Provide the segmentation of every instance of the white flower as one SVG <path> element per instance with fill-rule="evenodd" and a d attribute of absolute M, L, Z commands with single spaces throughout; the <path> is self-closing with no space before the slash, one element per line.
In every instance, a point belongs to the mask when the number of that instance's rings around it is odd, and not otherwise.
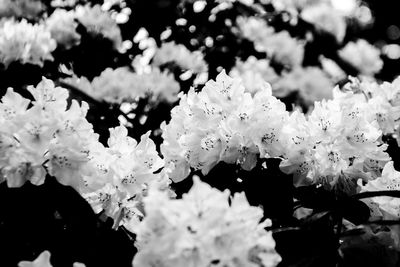
<path fill-rule="evenodd" d="M 56 87 L 52 81 L 44 78 L 36 87 L 27 86 L 34 99 L 32 102 L 9 90 L 0 103 L 0 128 L 8 127 L 6 131 L 0 131 L 0 137 L 3 143 L 2 148 L 4 149 L 0 155 L 0 168 L 9 186 L 18 187 L 29 181 L 37 185 L 43 183 L 46 173 L 53 175 L 63 184 L 73 186 L 77 189 L 83 186 L 83 176 L 87 171 L 88 156 L 86 151 L 92 142 L 97 142 L 97 137 L 92 130 L 92 126 L 85 118 L 88 107 L 83 101 L 81 107 L 74 99 L 67 110 L 68 91 L 60 87 Z"/>
<path fill-rule="evenodd" d="M 167 63 L 175 63 L 181 68 L 185 70 L 189 70 L 195 73 L 202 73 L 207 71 L 208 67 L 206 63 L 203 58 L 203 56 L 200 51 L 196 51 L 192 52 L 188 50 L 185 46 L 181 44 L 177 44 L 174 42 L 163 43 L 160 48 L 156 50 L 152 63 L 153 64 L 158 67 Z"/>
<path fill-rule="evenodd" d="M 381 70 L 383 66 L 383 62 L 380 57 L 380 53 L 378 49 L 373 46 L 363 39 L 360 39 L 355 42 L 349 42 L 344 48 L 339 51 L 339 56 L 353 66 L 364 75 L 373 75 L 377 73 Z"/>
<path fill-rule="evenodd" d="M 76 9 L 76 17 L 81 24 L 86 27 L 86 30 L 90 33 L 96 35 L 100 35 L 109 40 L 113 43 L 115 49 L 120 49 L 122 44 L 122 38 L 120 29 L 115 20 L 111 17 L 109 13 L 102 10 L 100 5 L 96 5 L 92 7 L 88 5 L 84 6 L 78 6 Z"/>
<path fill-rule="evenodd" d="M 152 189 L 144 200 L 145 216 L 133 229 L 137 236 L 138 253 L 134 256 L 133 265 L 140 267 L 158 265 L 167 266 L 209 266 L 213 264 L 220 266 L 276 266 L 282 258 L 275 252 L 275 243 L 270 233 L 263 228 L 269 225 L 267 221 L 261 222 L 263 211 L 259 208 L 250 206 L 243 193 L 236 193 L 229 203 L 229 191 L 221 192 L 195 178 L 192 189 L 180 199 L 169 199 L 167 194 Z"/>
<path fill-rule="evenodd" d="M 75 15 L 74 11 L 67 11 L 63 9 L 56 9 L 46 21 L 46 27 L 50 32 L 52 37 L 56 40 L 59 45 L 63 46 L 67 49 L 71 48 L 72 46 L 77 45 L 80 41 L 81 36 L 75 31 L 78 25 L 75 21 Z"/>
<path fill-rule="evenodd" d="M 318 4 L 320 5 L 315 5 L 304 9 L 301 13 L 301 17 L 306 21 L 315 25 L 316 28 L 331 34 L 336 38 L 337 42 L 341 43 L 345 36 L 346 30 L 346 26 L 345 17 L 339 12 L 327 4 Z"/>
<path fill-rule="evenodd" d="M 90 96 L 98 100 L 103 100 L 107 102 L 120 104 L 125 101 L 132 102 L 140 98 L 149 97 L 150 101 L 155 103 L 162 102 L 172 103 L 177 101 L 178 99 L 177 95 L 180 89 L 178 82 L 174 79 L 173 75 L 166 72 L 162 72 L 155 67 L 151 72 L 139 74 L 131 72 L 128 68 L 121 67 L 116 69 L 107 68 L 99 76 L 94 78 L 92 82 L 83 77 L 78 78 L 74 77 L 66 79 L 66 82 L 70 83 L 86 93 Z"/>
<path fill-rule="evenodd" d="M 393 134 L 399 129 L 400 109 L 400 104 L 399 100 L 400 92 L 399 79 L 394 80 L 392 83 L 386 82 L 379 84 L 376 82 L 365 79 L 361 81 L 354 79 L 351 82 L 345 85 L 346 89 L 356 93 L 349 98 L 353 99 L 357 97 L 359 102 L 367 102 L 368 106 L 368 112 L 365 114 L 368 121 L 376 120 L 379 125 L 380 130 L 385 134 Z M 342 98 L 348 98 L 349 94 L 347 94 L 342 96 Z"/>
<path fill-rule="evenodd" d="M 307 106 L 313 105 L 314 101 L 320 101 L 324 99 L 332 99 L 332 90 L 333 84 L 327 75 L 320 69 L 316 67 L 297 67 L 291 71 L 283 73 L 279 80 L 273 83 L 274 88 L 273 92 L 274 92 L 276 96 L 283 97 L 287 96 L 291 92 L 297 91 L 304 102 Z"/>
<path fill-rule="evenodd" d="M 382 132 L 375 116 L 370 115 L 374 113 L 373 108 L 363 94 L 344 93 L 335 88 L 333 92 L 334 100 L 315 102 L 314 109 L 308 117 L 304 117 L 297 112 L 293 113 L 287 123 L 282 130 L 282 140 L 284 140 L 284 159 L 281 164 L 281 170 L 287 173 L 293 173 L 296 179 L 294 183 L 299 184 L 312 182 L 325 184 L 333 187 L 339 184 L 363 175 L 375 175 L 374 173 L 381 163 L 387 162 L 390 158 L 385 151 L 387 147 L 381 140 Z"/>
<path fill-rule="evenodd" d="M 0 17 L 14 17 L 32 19 L 36 19 L 42 11 L 44 11 L 46 7 L 41 1 L 37 0 L 2 0 L 0 3 Z"/>
<path fill-rule="evenodd" d="M 304 43 L 290 36 L 290 34 L 286 31 L 275 32 L 274 28 L 268 26 L 266 22 L 258 18 L 245 18 L 239 17 L 237 21 L 240 30 L 243 36 L 254 42 L 255 49 L 260 52 L 266 52 L 269 58 L 289 68 L 293 68 L 302 64 L 304 56 Z"/>
<path fill-rule="evenodd" d="M 82 190 L 82 194 L 92 206 L 95 212 L 105 211 L 105 214 L 114 219 L 114 228 L 123 225 L 130 228 L 129 224 L 141 217 L 142 213 L 139 208 L 143 194 L 145 194 L 148 186 L 152 184 L 164 190 L 168 190 L 169 181 L 163 171 L 159 172 L 160 169 L 164 167 L 164 162 L 158 155 L 154 142 L 149 138 L 150 132 L 142 136 L 139 143 L 135 140 L 127 135 L 128 131 L 123 125 L 115 128 L 110 129 L 110 135 L 107 148 L 99 146 L 91 150 L 90 155 L 90 163 L 93 168 L 92 172 L 86 174 L 85 179 L 87 186 Z"/>
<path fill-rule="evenodd" d="M 37 24 L 33 25 L 24 20 L 17 22 L 13 20 L 7 20 L 0 23 L 0 61 L 6 68 L 11 62 L 18 61 L 24 64 L 28 63 L 36 65 L 43 66 L 44 60 L 53 60 L 51 53 L 56 47 L 56 41 L 51 38 L 51 34 L 45 29 L 44 25 Z"/>
<path fill-rule="evenodd" d="M 222 161 L 233 164 L 239 164 L 244 170 L 251 170 L 256 164 L 258 156 L 265 157 L 276 157 L 282 154 L 282 145 L 279 138 L 281 129 L 288 117 L 284 104 L 272 96 L 271 86 L 264 84 L 254 96 L 245 90 L 239 79 L 234 79 L 226 75 L 223 70 L 217 77 L 216 81 L 209 80 L 201 92 L 197 93 L 192 89 L 185 95 L 181 95 L 180 103 L 172 111 L 172 118 L 170 122 L 162 125 L 164 143 L 160 146 L 167 165 L 170 178 L 177 182 L 187 177 L 190 171 L 190 167 L 201 170 L 203 174 L 207 174 L 218 162 Z"/>

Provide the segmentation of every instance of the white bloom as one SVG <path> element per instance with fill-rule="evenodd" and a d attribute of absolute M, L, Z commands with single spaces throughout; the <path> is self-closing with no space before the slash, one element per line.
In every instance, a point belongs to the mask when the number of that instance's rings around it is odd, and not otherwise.
<path fill-rule="evenodd" d="M 72 77 L 65 80 L 75 86 L 97 100 L 104 100 L 111 103 L 121 103 L 125 101 L 132 102 L 140 98 L 149 97 L 151 102 L 165 102 L 172 103 L 178 100 L 177 94 L 180 90 L 180 86 L 174 78 L 173 75 L 166 72 L 162 72 L 155 67 L 151 72 L 139 74 L 131 72 L 128 68 L 120 67 L 121 68 L 114 69 L 108 68 L 101 73 L 100 76 L 94 78 L 92 82 L 88 81 L 86 77 Z"/>
<path fill-rule="evenodd" d="M 268 26 L 264 20 L 257 18 L 245 18 L 239 17 L 237 22 L 243 36 L 254 42 L 256 50 L 262 52 L 266 52 L 268 57 L 285 66 L 291 68 L 302 64 L 304 56 L 304 43 L 290 36 L 290 34 L 286 31 L 275 32 L 274 28 Z"/>
<path fill-rule="evenodd" d="M 105 214 L 114 219 L 114 227 L 121 225 L 128 227 L 131 222 L 137 220 L 142 214 L 139 208 L 142 196 L 146 192 L 148 185 L 155 184 L 159 188 L 166 190 L 170 180 L 162 172 L 156 173 L 164 166 L 164 162 L 158 155 L 154 142 L 149 138 L 150 132 L 142 136 L 139 143 L 128 135 L 126 127 L 120 126 L 115 128 L 110 129 L 110 135 L 107 148 L 99 147 L 90 152 L 90 163 L 93 167 L 93 171 L 85 176 L 87 186 L 81 193 L 92 206 L 95 212 L 105 211 Z"/>
<path fill-rule="evenodd" d="M 109 40 L 113 43 L 115 49 L 120 49 L 122 42 L 122 38 L 120 29 L 116 22 L 110 15 L 110 13 L 102 10 L 100 5 L 96 5 L 92 7 L 87 5 L 85 6 L 78 6 L 76 9 L 76 16 L 79 22 L 84 26 L 89 33 L 96 35 L 100 35 Z"/>
<path fill-rule="evenodd" d="M 145 218 L 133 229 L 137 236 L 138 253 L 134 256 L 133 265 L 140 267 L 157 265 L 168 266 L 209 266 L 213 263 L 217 266 L 264 266 L 271 267 L 276 266 L 282 258 L 275 252 L 275 243 L 270 232 L 268 232 L 263 228 L 269 225 L 267 221 L 261 222 L 263 213 L 260 208 L 250 206 L 243 193 L 236 193 L 229 203 L 229 191 L 221 192 L 195 178 L 192 189 L 180 199 L 169 199 L 167 194 L 152 189 L 144 200 Z"/>
<path fill-rule="evenodd" d="M 164 143 L 160 146 L 167 165 L 170 178 L 177 182 L 183 179 L 189 174 L 189 167 L 200 170 L 206 175 L 218 162 L 222 161 L 233 164 L 239 164 L 243 169 L 250 170 L 256 165 L 258 154 L 262 157 L 273 157 L 280 156 L 282 152 L 282 146 L 279 138 L 281 129 L 288 116 L 284 104 L 272 96 L 270 85 L 264 84 L 254 96 L 245 90 L 239 79 L 233 79 L 222 72 L 217 77 L 216 81 L 210 80 L 200 93 L 196 93 L 192 88 L 187 95 L 182 95 L 179 105 L 172 110 L 172 118 L 170 122 L 162 125 Z"/>
<path fill-rule="evenodd" d="M 284 159 L 281 164 L 281 170 L 287 173 L 294 173 L 298 184 L 305 182 L 320 182 L 335 186 L 341 178 L 352 179 L 362 174 L 366 174 L 370 171 L 375 172 L 374 168 L 383 162 L 387 162 L 390 158 L 385 151 L 387 147 L 380 139 L 382 132 L 374 114 L 373 107 L 362 94 L 344 93 L 335 88 L 333 93 L 334 99 L 329 101 L 315 102 L 314 109 L 306 119 L 295 111 L 282 131 L 282 139 L 286 141 Z"/>
<path fill-rule="evenodd" d="M 343 49 L 339 51 L 339 56 L 353 66 L 364 75 L 373 75 L 377 73 L 381 70 L 383 66 L 383 62 L 380 57 L 380 53 L 378 49 L 373 46 L 363 39 L 360 39 L 355 42 L 349 42 Z"/>
<path fill-rule="evenodd" d="M 4 150 L 0 155 L 0 168 L 9 186 L 18 187 L 28 180 L 37 185 L 43 183 L 46 173 L 53 175 L 63 184 L 73 186 L 77 189 L 83 185 L 83 176 L 86 172 L 88 159 L 86 150 L 91 142 L 97 141 L 97 135 L 93 134 L 92 126 L 85 118 L 88 107 L 83 101 L 82 106 L 73 100 L 71 106 L 67 109 L 68 90 L 59 87 L 55 87 L 52 81 L 43 78 L 42 82 L 35 87 L 29 85 L 28 89 L 34 98 L 32 102 L 23 98 L 10 88 L 0 104 L 0 128 L 8 127 L 6 131 L 0 131 L 0 137 L 2 141 Z M 28 104 L 32 105 L 29 109 Z"/>
<path fill-rule="evenodd" d="M 313 105 L 314 101 L 320 101 L 323 99 L 332 99 L 332 90 L 333 84 L 327 75 L 320 69 L 316 67 L 308 67 L 304 68 L 298 67 L 289 72 L 284 72 L 280 79 L 273 84 L 274 88 L 273 92 L 279 97 L 285 97 L 290 93 L 296 91 L 298 92 L 301 98 L 307 106 Z"/>
<path fill-rule="evenodd" d="M 333 35 L 340 44 L 343 40 L 346 32 L 346 24 L 344 16 L 339 12 L 331 7 L 327 4 L 320 4 L 318 5 L 312 6 L 305 9 L 301 12 L 301 17 L 306 21 L 310 23 L 314 24 L 317 29 L 324 31 Z"/>
<path fill-rule="evenodd" d="M 7 20 L 0 24 L 0 62 L 7 67 L 11 62 L 18 61 L 24 64 L 28 63 L 36 65 L 43 66 L 44 60 L 53 60 L 51 53 L 56 47 L 56 41 L 51 38 L 51 34 L 45 29 L 44 25 L 39 25 L 37 24 L 33 25 L 24 20 L 17 22 L 13 20 Z"/>
<path fill-rule="evenodd" d="M 0 17 L 14 17 L 32 19 L 36 19 L 41 12 L 45 10 L 45 5 L 41 1 L 37 0 L 2 0 L 0 3 Z"/>
<path fill-rule="evenodd" d="M 75 21 L 75 13 L 72 11 L 67 11 L 63 9 L 56 9 L 46 21 L 46 25 L 47 29 L 51 32 L 52 37 L 56 40 L 59 45 L 63 46 L 68 49 L 73 46 L 79 44 L 81 36 L 76 32 L 77 25 L 79 25 Z"/>
<path fill-rule="evenodd" d="M 153 64 L 158 67 L 167 63 L 174 63 L 183 69 L 192 71 L 195 73 L 202 73 L 207 71 L 208 67 L 205 61 L 204 62 L 203 56 L 200 51 L 196 51 L 192 52 L 188 50 L 185 46 L 181 44 L 177 44 L 173 42 L 169 42 L 167 43 L 163 43 L 161 47 L 156 51 L 152 63 Z"/>

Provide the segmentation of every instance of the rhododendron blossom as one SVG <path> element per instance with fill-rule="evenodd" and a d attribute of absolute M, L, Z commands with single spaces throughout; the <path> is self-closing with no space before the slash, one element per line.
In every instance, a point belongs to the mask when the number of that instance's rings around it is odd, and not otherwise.
<path fill-rule="evenodd" d="M 46 28 L 50 31 L 52 38 L 56 40 L 58 44 L 68 49 L 75 45 L 77 45 L 80 41 L 81 36 L 77 33 L 76 29 L 78 24 L 75 20 L 75 11 L 67 11 L 63 9 L 56 9 L 46 21 Z"/>
<path fill-rule="evenodd" d="M 51 36 L 50 32 L 46 30 L 44 25 L 37 24 L 33 25 L 24 20 L 19 22 L 12 20 L 8 20 L 0 22 L 0 62 L 7 68 L 9 64 L 15 61 L 18 61 L 23 64 L 29 63 L 35 65 L 43 66 L 45 60 L 53 61 L 53 57 L 51 53 L 55 50 L 57 45 L 55 40 Z"/>
<path fill-rule="evenodd" d="M 158 265 L 169 266 L 208 266 L 212 265 L 219 266 L 259 266 L 272 267 L 277 265 L 281 259 L 275 250 L 275 242 L 270 231 L 265 231 L 265 227 L 270 225 L 269 219 L 262 222 L 263 212 L 261 208 L 249 206 L 244 193 L 236 193 L 230 200 L 230 191 L 221 192 L 195 178 L 192 189 L 180 199 L 170 199 L 166 193 L 151 189 L 148 195 L 144 199 L 145 218 L 132 230 L 137 234 L 136 244 L 138 251 L 133 260 L 133 266 L 141 267 Z"/>
<path fill-rule="evenodd" d="M 18 187 L 24 184 L 28 180 L 34 184 L 42 184 L 47 173 L 54 175 L 60 183 L 78 188 L 83 185 L 83 177 L 88 159 L 84 148 L 91 142 L 97 142 L 97 135 L 93 132 L 91 124 L 87 122 L 85 118 L 88 107 L 86 103 L 79 104 L 73 99 L 71 106 L 67 109 L 68 90 L 60 87 L 55 87 L 53 81 L 43 78 L 42 82 L 35 87 L 29 85 L 28 90 L 34 98 L 32 102 L 22 97 L 9 88 L 0 105 L 0 112 L 4 114 L 0 122 L 2 130 L 0 132 L 4 150 L 1 154 L 0 168 L 9 186 Z"/>
<path fill-rule="evenodd" d="M 275 32 L 274 28 L 267 25 L 266 21 L 259 18 L 245 18 L 239 17 L 237 22 L 241 33 L 244 37 L 254 42 L 256 50 L 260 52 L 266 52 L 268 57 L 288 68 L 292 68 L 301 65 L 304 57 L 304 43 L 301 41 L 294 38 L 286 31 Z"/>
<path fill-rule="evenodd" d="M 272 96 L 271 88 L 266 84 L 253 96 L 245 90 L 239 79 L 233 79 L 223 72 L 218 75 L 216 81 L 208 81 L 200 93 L 196 93 L 192 88 L 187 95 L 182 95 L 179 105 L 172 110 L 172 119 L 168 124 L 162 123 L 164 143 L 160 146 L 167 164 L 170 178 L 176 181 L 184 179 L 189 173 L 190 167 L 201 170 L 205 174 L 220 161 L 240 164 L 245 170 L 251 170 L 256 164 L 258 153 L 263 157 L 276 157 L 281 155 L 282 147 L 279 137 L 281 128 L 288 117 L 284 104 Z"/>
<path fill-rule="evenodd" d="M 174 181 L 180 181 L 189 175 L 191 168 L 200 170 L 206 175 L 218 162 L 223 161 L 227 163 L 240 165 L 244 170 L 251 170 L 256 164 L 258 158 L 279 157 L 283 159 L 280 166 L 283 172 L 295 175 L 295 184 L 314 183 L 321 183 L 331 187 L 339 184 L 347 186 L 345 190 L 355 190 L 355 177 L 363 174 L 376 175 L 375 169 L 391 159 L 386 152 L 387 145 L 382 142 L 381 137 L 383 133 L 393 133 L 398 128 L 399 110 L 381 96 L 375 96 L 368 99 L 362 94 L 346 90 L 342 92 L 337 87 L 333 91 L 333 99 L 315 102 L 313 111 L 306 116 L 298 111 L 289 114 L 286 110 L 285 105 L 273 96 L 271 89 L 267 84 L 252 96 L 246 90 L 238 79 L 232 79 L 223 72 L 213 81 L 209 81 L 198 94 L 192 88 L 187 95 L 181 95 L 180 104 L 172 110 L 172 120 L 167 124 L 162 124 L 164 142 L 160 147 L 166 161 L 166 170 Z"/>
<path fill-rule="evenodd" d="M 161 47 L 156 50 L 152 63 L 153 64 L 158 67 L 167 63 L 174 63 L 184 70 L 189 70 L 195 73 L 202 73 L 207 71 L 208 67 L 206 63 L 203 58 L 203 55 L 198 51 L 192 52 L 187 49 L 184 45 L 180 44 L 176 44 L 173 42 L 169 42 L 167 43 L 163 43 Z"/>
<path fill-rule="evenodd" d="M 45 10 L 46 6 L 39 0 L 2 0 L 0 3 L 0 17 L 13 17 L 31 19 L 36 19 L 41 12 Z"/>
<path fill-rule="evenodd" d="M 357 69 L 361 73 L 365 75 L 370 75 L 372 76 L 377 73 L 381 70 L 383 66 L 383 62 L 380 58 L 380 53 L 378 49 L 373 46 L 363 39 L 360 39 L 355 42 L 349 42 L 343 49 L 339 51 L 339 56 Z"/>
<path fill-rule="evenodd" d="M 149 97 L 150 102 L 163 102 L 172 103 L 177 101 L 178 99 L 177 95 L 180 89 L 179 85 L 172 75 L 166 72 L 162 72 L 157 68 L 153 68 L 150 72 L 138 74 L 131 71 L 127 68 L 122 67 L 115 69 L 108 68 L 101 73 L 100 76 L 94 78 L 91 82 L 86 77 L 74 77 L 65 79 L 66 82 L 75 86 L 97 100 L 103 100 L 110 103 L 133 102 L 140 98 Z"/>
<path fill-rule="evenodd" d="M 85 6 L 78 6 L 76 9 L 76 16 L 79 22 L 86 27 L 86 30 L 91 34 L 95 35 L 99 35 L 105 38 L 110 40 L 113 44 L 114 48 L 118 50 L 121 48 L 122 40 L 121 31 L 116 22 L 110 15 L 108 12 L 102 10 L 100 5 L 96 5 L 91 7 L 89 4 Z"/>
<path fill-rule="evenodd" d="M 83 195 L 92 206 L 95 212 L 100 212 L 104 210 L 106 215 L 114 219 L 114 226 L 117 227 L 121 224 L 130 229 L 131 220 L 137 220 L 139 216 L 144 216 L 138 207 L 143 194 L 151 184 L 157 184 L 158 188 L 163 189 L 168 189 L 169 180 L 163 172 L 157 172 L 164 166 L 164 162 L 158 155 L 154 142 L 149 138 L 150 132 L 142 136 L 139 143 L 134 139 L 126 135 L 128 131 L 123 125 L 115 128 L 110 129 L 110 137 L 108 140 L 108 147 L 103 147 L 100 143 L 96 144 L 97 147 L 92 147 L 89 153 L 90 163 L 93 167 L 92 172 L 85 177 L 86 188 L 82 189 Z"/>

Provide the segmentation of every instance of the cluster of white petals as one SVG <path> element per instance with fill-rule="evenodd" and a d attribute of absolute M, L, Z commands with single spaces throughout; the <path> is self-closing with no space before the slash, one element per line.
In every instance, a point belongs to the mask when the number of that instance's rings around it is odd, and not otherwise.
<path fill-rule="evenodd" d="M 195 178 L 192 189 L 180 199 L 170 199 L 166 193 L 150 189 L 149 194 L 144 199 L 144 207 L 146 215 L 142 221 L 133 229 L 137 236 L 136 243 L 138 251 L 133 260 L 133 266 L 138 267 L 163 266 L 168 267 L 180 267 L 195 266 L 199 267 L 214 266 L 243 266 L 254 267 L 258 266 L 271 267 L 275 266 L 282 260 L 275 250 L 275 243 L 271 232 L 266 231 L 265 227 L 270 226 L 269 219 L 262 222 L 263 212 L 261 208 L 250 206 L 243 193 L 236 193 L 231 199 L 229 190 L 222 192 L 215 189 Z"/>
<path fill-rule="evenodd" d="M 19 18 L 36 19 L 39 14 L 45 10 L 45 5 L 39 0 L 2 0 L 0 3 L 0 17 L 14 17 Z"/>
<path fill-rule="evenodd" d="M 302 19 L 314 25 L 317 29 L 333 35 L 340 44 L 345 36 L 347 27 L 344 15 L 337 10 L 336 10 L 329 5 L 325 3 L 326 4 L 320 4 L 311 6 L 302 10 L 301 15 Z"/>
<path fill-rule="evenodd" d="M 37 24 L 33 25 L 24 20 L 19 22 L 12 20 L 4 20 L 0 22 L 0 63 L 7 67 L 11 62 L 18 61 L 24 64 L 28 63 L 36 65 L 43 66 L 44 60 L 54 60 L 51 52 L 55 50 L 57 45 L 56 41 L 51 36 L 50 32 L 46 30 L 44 25 Z"/>
<path fill-rule="evenodd" d="M 290 68 L 298 66 L 302 64 L 304 56 L 304 44 L 303 42 L 292 37 L 290 35 L 287 31 L 283 31 L 275 32 L 274 28 L 267 25 L 266 21 L 260 18 L 250 17 L 246 18 L 240 16 L 237 21 L 241 34 L 246 38 L 254 42 L 255 49 L 260 52 L 266 52 L 268 57 L 281 64 Z"/>
<path fill-rule="evenodd" d="M 369 76 L 371 76 L 377 73 L 381 70 L 383 66 L 383 62 L 380 56 L 380 50 L 373 46 L 363 39 L 360 39 L 355 42 L 350 42 L 343 48 L 339 52 L 339 56 L 358 70 L 362 74 Z"/>
<path fill-rule="evenodd" d="M 1 142 L 0 167 L 2 174 L 10 187 L 19 187 L 27 181 L 37 185 L 43 183 L 47 172 L 56 177 L 60 183 L 78 188 L 83 184 L 83 178 L 88 160 L 86 149 L 90 143 L 97 140 L 97 135 L 92 131 L 92 126 L 85 118 L 88 108 L 86 103 L 79 105 L 77 101 L 73 100 L 71 106 L 67 109 L 68 90 L 60 87 L 55 87 L 53 82 L 44 78 L 36 88 L 32 86 L 27 88 L 34 98 L 33 102 L 22 97 L 9 88 L 1 100 L 0 107 L 0 136 Z"/>
<path fill-rule="evenodd" d="M 76 29 L 78 24 L 75 20 L 75 12 L 72 10 L 68 11 L 64 9 L 56 9 L 46 21 L 46 28 L 50 31 L 52 38 L 56 40 L 59 45 L 64 47 L 68 49 L 73 46 L 79 44 L 81 36 L 77 33 Z"/>
<path fill-rule="evenodd" d="M 392 160 L 385 165 L 381 176 L 373 180 L 367 181 L 369 182 L 364 186 L 360 180 L 359 184 L 361 188 L 361 192 L 369 192 L 387 190 L 400 190 L 400 172 L 395 171 Z M 384 217 L 392 219 L 395 218 L 400 218 L 400 198 L 391 197 L 387 196 L 382 196 L 380 197 L 374 197 L 371 199 L 373 203 L 377 205 L 381 212 Z"/>
<path fill-rule="evenodd" d="M 365 176 L 369 179 L 376 177 L 385 163 L 391 160 L 386 152 L 387 145 L 382 142 L 381 138 L 382 134 L 395 134 L 399 129 L 400 107 L 396 99 L 400 89 L 397 79 L 392 83 L 384 83 L 380 85 L 374 82 L 353 80 L 352 82 L 346 85 L 344 92 L 335 87 L 333 91 L 333 100 L 314 103 L 315 108 L 308 117 L 298 112 L 291 114 L 289 122 L 284 128 L 287 150 L 280 168 L 287 173 L 293 173 L 297 176 L 307 177 L 312 181 L 322 180 L 331 184 L 336 183 L 338 178 L 342 177 L 351 178 L 353 183 L 355 178 Z"/>
<path fill-rule="evenodd" d="M 76 17 L 78 20 L 86 29 L 90 34 L 99 35 L 105 38 L 110 40 L 113 44 L 115 49 L 120 49 L 122 44 L 122 40 L 121 31 L 115 20 L 111 16 L 109 12 L 102 10 L 100 5 L 95 5 L 93 6 L 87 5 L 83 6 L 77 6 L 75 10 L 76 12 Z"/>
<path fill-rule="evenodd" d="M 281 170 L 295 175 L 296 183 L 321 183 L 331 186 L 335 186 L 340 178 L 348 178 L 354 183 L 354 178 L 363 174 L 375 177 L 381 168 L 390 158 L 386 152 L 387 145 L 382 142 L 382 134 L 395 134 L 399 129 L 400 107 L 396 101 L 399 94 L 394 94 L 393 89 L 398 82 L 386 83 L 381 85 L 365 82 L 360 84 L 357 80 L 347 85 L 342 92 L 336 87 L 333 91 L 333 99 L 314 102 L 314 110 L 307 116 L 297 110 L 289 115 L 284 104 L 271 95 L 271 89 L 267 86 L 259 90 L 253 96 L 245 90 L 240 80 L 231 78 L 223 72 L 218 76 L 216 81 L 209 81 L 201 92 L 196 93 L 192 88 L 187 95 L 182 95 L 179 105 L 172 110 L 172 119 L 168 124 L 163 123 L 162 127 L 164 141 L 161 148 L 170 178 L 177 182 L 188 176 L 191 168 L 199 169 L 205 174 L 220 161 L 239 165 L 246 170 L 251 170 L 259 157 L 282 157 Z M 392 95 L 388 96 L 389 91 Z"/>
<path fill-rule="evenodd" d="M 164 165 L 164 161 L 159 157 L 154 142 L 149 138 L 150 132 L 142 136 L 139 143 L 127 136 L 128 130 L 122 126 L 110 129 L 110 137 L 108 141 L 108 147 L 104 147 L 98 140 L 98 135 L 94 133 L 92 126 L 85 118 L 89 106 L 84 101 L 80 106 L 75 99 L 67 110 L 68 91 L 60 87 L 55 87 L 53 81 L 43 78 L 36 88 L 32 86 L 27 88 L 34 98 L 33 102 L 16 93 L 10 87 L 0 103 L 0 167 L 2 180 L 6 180 L 9 187 L 21 187 L 27 180 L 38 186 L 43 183 L 47 173 L 53 176 L 62 184 L 72 186 L 87 199 L 97 213 L 104 210 L 105 214 L 113 218 L 116 226 L 126 223 L 142 214 L 136 207 L 142 194 L 149 184 L 156 182 L 159 188 L 168 189 L 169 179 L 162 173 L 158 172 Z"/>
<path fill-rule="evenodd" d="M 18 267 L 53 267 L 50 261 L 51 253 L 48 251 L 43 251 L 35 260 L 31 261 L 22 261 L 18 263 Z M 75 262 L 72 267 L 85 267 L 85 264 Z"/>
<path fill-rule="evenodd" d="M 157 172 L 164 166 L 164 162 L 159 156 L 154 143 L 149 137 L 150 132 L 142 136 L 139 143 L 134 139 L 128 136 L 128 131 L 123 125 L 115 128 L 110 129 L 110 137 L 108 140 L 108 147 L 104 147 L 99 143 L 93 143 L 89 151 L 89 163 L 92 167 L 91 173 L 85 176 L 85 188 L 81 189 L 82 195 L 92 206 L 95 212 L 99 212 L 104 211 L 106 215 L 114 219 L 114 227 L 122 225 L 131 230 L 132 221 L 137 220 L 139 216 L 143 216 L 140 206 L 142 197 L 150 184 L 155 184 L 160 189 L 168 189 L 169 179 L 165 176 L 164 172 Z"/>
<path fill-rule="evenodd" d="M 316 101 L 320 101 L 324 99 L 332 99 L 332 88 L 334 85 L 329 76 L 318 67 L 298 67 L 289 72 L 284 72 L 275 83 L 272 83 L 273 88 L 273 92 L 275 96 L 285 96 L 292 92 L 298 92 L 300 98 L 307 106 L 311 106 Z"/>
<path fill-rule="evenodd" d="M 199 51 L 190 52 L 184 45 L 173 42 L 162 43 L 162 45 L 160 48 L 156 50 L 154 57 L 152 61 L 152 64 L 158 67 L 167 63 L 174 63 L 184 70 L 190 70 L 196 74 L 205 72 L 209 69 L 204 59 L 202 53 Z"/>
<path fill-rule="evenodd" d="M 65 81 L 75 86 L 97 100 L 103 100 L 110 103 L 132 102 L 140 98 L 149 97 L 150 101 L 155 102 L 165 102 L 172 103 L 178 100 L 177 96 L 180 90 L 180 86 L 172 74 L 165 72 L 161 72 L 158 68 L 153 68 L 150 72 L 141 74 L 135 73 L 124 67 L 114 69 L 108 68 L 101 73 L 100 76 L 96 77 L 90 82 L 87 78 L 83 77 L 79 78 L 75 77 L 66 79 Z"/>
<path fill-rule="evenodd" d="M 313 105 L 314 101 L 319 101 L 323 99 L 328 99 L 332 98 L 332 88 L 334 84 L 328 74 L 316 67 L 306 67 L 304 68 L 299 66 L 289 71 L 282 72 L 281 75 L 276 74 L 268 59 L 257 59 L 253 56 L 251 56 L 244 62 L 237 60 L 235 67 L 230 71 L 229 75 L 233 77 L 241 78 L 246 89 L 253 94 L 262 87 L 263 83 L 267 82 L 272 85 L 273 95 L 277 97 L 285 97 L 294 92 L 298 92 L 300 97 L 307 106 Z"/>
<path fill-rule="evenodd" d="M 161 125 L 164 141 L 161 147 L 171 180 L 178 181 L 184 179 L 190 173 L 190 167 L 201 170 L 206 175 L 211 168 L 221 161 L 240 164 L 244 170 L 251 170 L 256 164 L 258 155 L 265 157 L 276 157 L 282 154 L 282 144 L 279 139 L 281 129 L 289 115 L 284 104 L 272 96 L 271 88 L 266 83 L 252 96 L 250 92 L 245 91 L 240 79 L 233 79 L 223 72 L 218 75 L 216 81 L 208 81 L 202 91 L 197 93 L 192 89 L 185 95 L 181 95 L 180 103 L 171 111 L 172 117 L 171 121 L 167 124 L 165 122 Z"/>

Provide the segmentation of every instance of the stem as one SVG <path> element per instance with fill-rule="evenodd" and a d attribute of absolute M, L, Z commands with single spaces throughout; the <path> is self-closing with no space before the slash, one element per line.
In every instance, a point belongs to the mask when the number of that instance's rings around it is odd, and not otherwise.
<path fill-rule="evenodd" d="M 383 191 L 378 191 L 364 192 L 356 194 L 351 197 L 354 197 L 355 199 L 372 198 L 370 197 L 386 196 L 398 198 L 400 198 L 400 191 L 398 190 L 381 190 Z"/>

